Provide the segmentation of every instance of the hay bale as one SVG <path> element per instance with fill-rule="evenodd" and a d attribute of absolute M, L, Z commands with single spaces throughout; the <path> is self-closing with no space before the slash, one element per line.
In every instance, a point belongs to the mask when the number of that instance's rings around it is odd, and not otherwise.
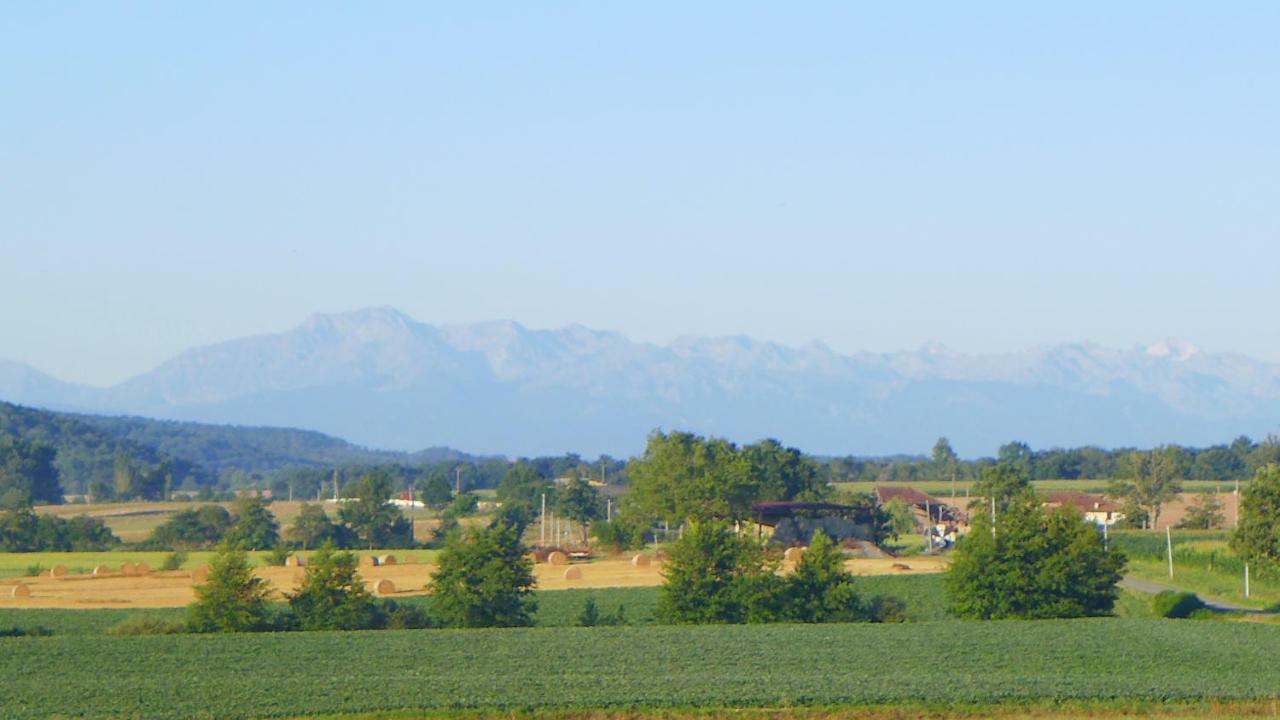
<path fill-rule="evenodd" d="M 285 567 L 303 567 L 306 565 L 306 561 L 304 557 L 295 555 L 289 555 L 285 561 Z"/>
<path fill-rule="evenodd" d="M 148 575 L 151 571 L 150 566 L 145 561 L 135 564 L 134 569 L 135 575 L 142 576 Z"/>
<path fill-rule="evenodd" d="M 137 574 L 136 565 L 131 562 L 125 562 L 121 564 L 120 573 L 125 576 L 132 576 Z"/>
<path fill-rule="evenodd" d="M 190 573 L 194 584 L 201 584 L 207 581 L 210 571 L 210 567 L 206 564 L 197 567 Z"/>
<path fill-rule="evenodd" d="M 580 567 L 574 566 L 570 566 L 563 572 L 563 579 L 568 580 L 578 580 L 582 578 L 582 572 Z"/>
<path fill-rule="evenodd" d="M 98 565 L 93 568 L 92 573 L 93 577 L 101 577 L 109 574 L 113 571 L 106 565 Z"/>
<path fill-rule="evenodd" d="M 799 562 L 803 554 L 803 549 L 799 547 L 790 547 L 785 551 L 784 556 L 786 561 L 794 563 Z"/>
<path fill-rule="evenodd" d="M 390 554 L 378 556 L 377 561 L 378 566 L 384 566 L 395 565 L 397 564 L 397 560 L 395 556 Z"/>
<path fill-rule="evenodd" d="M 638 568 L 643 567 L 649 567 L 651 564 L 651 559 L 649 555 L 641 553 L 632 556 L 631 563 L 633 566 Z"/>
<path fill-rule="evenodd" d="M 904 563 L 893 563 L 891 567 L 897 571 L 910 571 L 911 567 Z"/>
<path fill-rule="evenodd" d="M 68 570 L 66 566 L 59 564 L 52 568 L 50 572 L 51 577 L 60 578 L 68 575 Z"/>
<path fill-rule="evenodd" d="M 417 564 L 416 558 L 412 555 L 406 555 L 401 562 L 406 565 L 410 565 Z"/>
<path fill-rule="evenodd" d="M 15 599 L 28 598 L 31 596 L 31 592 L 28 586 L 24 584 L 18 584 L 13 587 L 10 592 L 10 596 Z"/>
<path fill-rule="evenodd" d="M 548 564 L 555 566 L 561 566 L 568 565 L 569 559 L 567 554 L 561 551 L 552 551 L 547 557 Z"/>
<path fill-rule="evenodd" d="M 380 596 L 388 595 L 393 593 L 396 591 L 394 583 L 388 579 L 380 579 L 375 586 L 375 593 Z"/>
<path fill-rule="evenodd" d="M 377 563 L 375 557 L 370 555 L 360 555 L 358 563 L 359 567 L 375 567 Z"/>

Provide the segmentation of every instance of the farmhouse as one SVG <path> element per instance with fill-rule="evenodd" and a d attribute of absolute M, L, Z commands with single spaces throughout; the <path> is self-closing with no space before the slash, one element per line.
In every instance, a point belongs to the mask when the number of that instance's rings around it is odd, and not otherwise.
<path fill-rule="evenodd" d="M 1044 506 L 1050 508 L 1065 506 L 1074 506 L 1082 512 L 1087 520 L 1099 526 L 1110 526 L 1123 519 L 1124 515 L 1119 504 L 1109 500 L 1102 494 L 1089 493 L 1077 491 L 1051 491 L 1044 494 L 1045 499 Z"/>

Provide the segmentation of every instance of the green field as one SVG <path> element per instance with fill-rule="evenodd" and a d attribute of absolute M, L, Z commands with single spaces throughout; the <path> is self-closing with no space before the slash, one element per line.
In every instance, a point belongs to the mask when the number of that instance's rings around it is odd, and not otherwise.
<path fill-rule="evenodd" d="M 772 706 L 884 703 L 964 703 L 1125 699 L 1132 701 L 1271 698 L 1280 688 L 1280 627 L 1247 623 L 1100 619 L 1066 621 L 948 622 L 889 625 L 796 625 L 397 631 L 201 636 L 19 638 L 0 640 L 0 704 L 7 719 L 51 716 L 164 718 L 202 716 L 237 718 L 403 709 L 498 708 L 511 709 Z"/>

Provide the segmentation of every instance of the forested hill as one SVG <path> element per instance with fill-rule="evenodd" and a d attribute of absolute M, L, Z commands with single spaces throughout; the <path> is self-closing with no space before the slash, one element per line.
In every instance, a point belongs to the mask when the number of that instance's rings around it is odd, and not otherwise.
<path fill-rule="evenodd" d="M 414 453 L 370 450 L 318 432 L 291 429 L 210 425 L 187 422 L 162 421 L 136 417 L 115 417 L 61 413 L 20 406 L 0 401 L 0 433 L 51 446 L 58 452 L 56 462 L 64 489 L 71 494 L 86 491 L 93 482 L 113 483 L 118 457 L 126 460 L 140 473 L 166 462 L 177 487 L 189 480 L 198 484 L 212 483 L 220 473 L 234 469 L 247 475 L 266 474 L 285 468 L 396 464 L 424 464 L 446 460 L 470 460 L 471 456 L 445 448 L 433 448 Z"/>
<path fill-rule="evenodd" d="M 55 466 L 59 473 L 64 491 L 72 493 L 84 492 L 95 482 L 113 484 L 118 458 L 135 466 L 157 467 L 166 462 L 179 480 L 190 477 L 197 482 L 207 482 L 213 478 L 209 472 L 195 464 L 171 457 L 155 448 L 92 426 L 75 416 L 29 408 L 0 402 L 0 435 L 11 435 L 21 440 L 50 446 L 56 451 Z"/>
<path fill-rule="evenodd" d="M 318 432 L 284 428 L 230 426 L 124 417 L 73 415 L 75 419 L 110 435 L 127 439 L 202 466 L 216 474 L 228 468 L 236 468 L 249 473 L 263 473 L 291 466 L 321 466 L 368 465 L 413 462 L 417 456 L 399 452 L 370 450 Z"/>

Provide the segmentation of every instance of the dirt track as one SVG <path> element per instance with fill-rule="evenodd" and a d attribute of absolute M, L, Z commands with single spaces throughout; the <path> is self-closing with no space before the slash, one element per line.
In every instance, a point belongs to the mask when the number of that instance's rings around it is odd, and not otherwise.
<path fill-rule="evenodd" d="M 70 575 L 64 577 L 10 578 L 0 581 L 0 607 L 57 608 L 147 608 L 184 606 L 194 599 L 192 573 L 185 570 L 149 573 L 145 576 L 127 576 L 112 574 L 101 577 Z M 658 562 L 646 567 L 634 567 L 628 559 L 611 559 L 571 565 L 581 572 L 581 579 L 564 579 L 566 566 L 535 565 L 536 585 L 541 589 L 653 586 L 662 583 L 661 566 Z M 371 589 L 379 580 L 390 579 L 395 586 L 393 597 L 423 594 L 435 566 L 430 564 L 397 564 L 377 567 L 362 566 L 359 571 Z M 853 559 L 845 564 L 850 571 L 862 575 L 929 573 L 943 570 L 946 562 L 941 558 L 915 557 L 902 559 Z M 303 573 L 301 568 L 259 567 L 254 572 L 271 582 L 277 593 L 294 590 Z M 23 583 L 30 591 L 30 598 L 11 598 L 11 587 Z M 894 564 L 904 565 L 908 569 L 894 568 Z"/>

